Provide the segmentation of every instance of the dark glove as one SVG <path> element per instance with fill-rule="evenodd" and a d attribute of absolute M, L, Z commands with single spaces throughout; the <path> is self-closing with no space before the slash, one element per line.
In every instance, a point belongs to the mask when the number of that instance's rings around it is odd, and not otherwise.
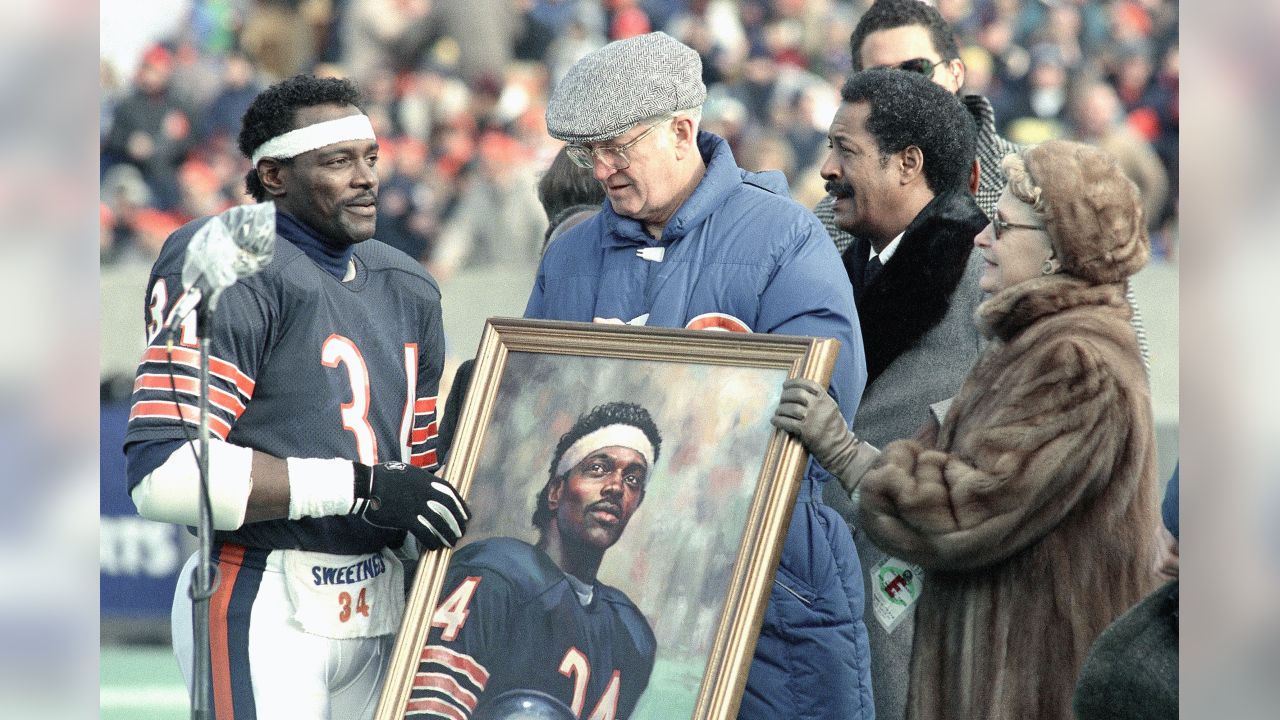
<path fill-rule="evenodd" d="M 355 463 L 355 496 L 357 500 L 356 512 L 367 522 L 377 527 L 407 530 L 415 536 L 423 549 L 432 550 L 454 546 L 464 533 L 470 514 L 467 505 L 448 482 L 423 469 L 400 462 L 387 462 L 371 467 Z"/>
<path fill-rule="evenodd" d="M 784 384 L 779 404 L 771 421 L 773 425 L 795 436 L 821 465 L 838 478 L 847 491 L 851 493 L 879 453 L 874 447 L 864 442 L 850 430 L 835 401 L 816 383 L 803 379 L 788 379 Z"/>

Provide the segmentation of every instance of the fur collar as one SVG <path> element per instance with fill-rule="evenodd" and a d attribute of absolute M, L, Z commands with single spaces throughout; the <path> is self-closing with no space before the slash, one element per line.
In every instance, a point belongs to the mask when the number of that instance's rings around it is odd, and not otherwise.
<path fill-rule="evenodd" d="M 968 258 L 973 249 L 973 238 L 989 221 L 968 192 L 950 192 L 936 196 L 907 227 L 895 253 L 871 283 L 864 288 L 861 281 L 869 250 L 868 242 L 859 238 L 844 252 L 843 261 L 855 291 L 870 383 L 899 356 L 910 348 L 945 316 L 952 296 L 964 272 Z"/>
<path fill-rule="evenodd" d="M 1123 283 L 1096 285 L 1066 274 L 1057 274 L 1028 280 L 994 294 L 977 308 L 975 320 L 980 332 L 987 338 L 997 338 L 1006 341 L 1041 318 L 1080 306 L 1101 306 L 1127 310 Z"/>

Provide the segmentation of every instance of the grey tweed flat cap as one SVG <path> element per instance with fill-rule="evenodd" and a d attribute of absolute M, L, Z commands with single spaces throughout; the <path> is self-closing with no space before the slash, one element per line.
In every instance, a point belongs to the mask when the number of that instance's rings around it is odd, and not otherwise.
<path fill-rule="evenodd" d="M 707 92 L 701 77 L 702 65 L 698 53 L 661 31 L 612 42 L 585 56 L 574 64 L 552 93 L 546 109 L 546 121 L 549 134 L 557 139 L 573 143 L 589 143 L 614 138 L 642 120 L 703 105 Z"/>

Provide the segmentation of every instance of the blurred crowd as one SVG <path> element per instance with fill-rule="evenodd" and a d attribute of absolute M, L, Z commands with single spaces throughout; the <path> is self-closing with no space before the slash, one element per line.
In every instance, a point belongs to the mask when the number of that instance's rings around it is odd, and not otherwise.
<path fill-rule="evenodd" d="M 662 29 L 701 53 L 708 92 L 702 127 L 727 138 L 742 168 L 783 170 L 798 201 L 811 208 L 825 193 L 817 170 L 825 152 L 827 127 L 839 103 L 839 86 L 851 68 L 849 37 L 868 0 L 190 0 L 186 22 L 148 47 L 132 68 L 119 68 L 106 58 L 101 65 L 101 263 L 150 263 L 168 234 L 186 221 L 248 200 L 242 188 L 248 164 L 235 145 L 241 115 L 259 89 L 297 73 L 349 76 L 360 83 L 381 144 L 378 238 L 417 258 L 438 278 L 499 264 L 536 267 L 547 219 L 538 201 L 535 184 L 560 145 L 545 133 L 543 114 L 549 90 L 576 59 L 609 41 Z M 936 0 L 940 11 L 956 30 L 967 72 L 965 93 L 985 94 L 995 107 L 1000 132 L 1014 142 L 1033 143 L 1060 136 L 1099 144 L 1117 156 L 1144 196 L 1156 254 L 1171 260 L 1176 252 L 1179 112 L 1178 7 L 1174 0 Z"/>

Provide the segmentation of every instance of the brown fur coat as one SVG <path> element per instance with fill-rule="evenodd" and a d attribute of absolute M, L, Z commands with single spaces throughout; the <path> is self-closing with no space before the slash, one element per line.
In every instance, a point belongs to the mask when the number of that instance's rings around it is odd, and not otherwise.
<path fill-rule="evenodd" d="M 993 296 L 978 309 L 978 324 L 991 342 L 960 389 L 937 436 L 893 442 L 861 484 L 862 525 L 882 549 L 925 567 L 924 591 L 918 608 L 907 716 L 914 720 L 1046 720 L 1071 718 L 1071 698 L 1079 670 L 1093 641 L 1108 624 L 1153 589 L 1158 493 L 1150 396 L 1121 284 L 1092 285 L 1063 274 L 1029 280 Z"/>

